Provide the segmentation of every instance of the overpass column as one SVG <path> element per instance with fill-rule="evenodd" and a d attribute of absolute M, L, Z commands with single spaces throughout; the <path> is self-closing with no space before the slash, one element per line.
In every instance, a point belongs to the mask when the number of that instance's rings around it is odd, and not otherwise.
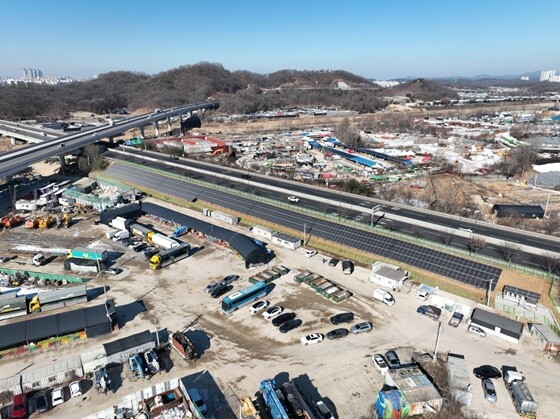
<path fill-rule="evenodd" d="M 155 136 L 158 137 L 159 137 L 159 128 L 158 123 L 156 120 L 153 124 L 154 126 Z"/>
<path fill-rule="evenodd" d="M 168 131 L 172 131 L 172 125 L 171 118 L 169 117 L 167 117 L 167 121 Z"/>
<path fill-rule="evenodd" d="M 140 134 L 143 139 L 145 137 L 144 130 L 144 126 L 141 126 L 140 129 Z"/>
<path fill-rule="evenodd" d="M 10 137 L 11 146 L 12 145 L 17 145 L 17 142 L 15 137 Z"/>
<path fill-rule="evenodd" d="M 61 168 L 65 167 L 66 165 L 65 160 L 65 156 L 63 155 L 59 155 L 58 157 Z"/>
<path fill-rule="evenodd" d="M 113 145 L 114 143 L 114 137 L 108 137 L 109 143 L 109 144 Z"/>

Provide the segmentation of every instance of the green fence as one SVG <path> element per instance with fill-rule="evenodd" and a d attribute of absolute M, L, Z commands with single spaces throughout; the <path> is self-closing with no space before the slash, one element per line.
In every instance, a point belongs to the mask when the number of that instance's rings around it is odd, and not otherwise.
<path fill-rule="evenodd" d="M 75 276 L 60 275 L 48 273 L 28 271 L 29 270 L 22 270 L 6 268 L 0 268 L 0 273 L 7 275 L 13 278 L 20 278 L 24 280 L 27 278 L 32 278 L 36 280 L 42 280 L 54 282 L 59 281 L 65 281 L 68 283 L 82 283 L 84 282 L 82 278 L 74 277 Z"/>

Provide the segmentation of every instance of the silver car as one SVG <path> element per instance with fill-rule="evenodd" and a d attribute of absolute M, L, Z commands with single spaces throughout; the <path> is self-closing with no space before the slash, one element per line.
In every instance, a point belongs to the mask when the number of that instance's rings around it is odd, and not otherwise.
<path fill-rule="evenodd" d="M 351 327 L 350 331 L 354 334 L 357 334 L 366 332 L 370 332 L 373 328 L 373 326 L 371 322 L 363 322 L 355 325 Z"/>
<path fill-rule="evenodd" d="M 493 383 L 490 379 L 483 379 L 482 381 L 482 385 L 485 399 L 491 402 L 497 402 L 497 396 L 494 384 Z"/>

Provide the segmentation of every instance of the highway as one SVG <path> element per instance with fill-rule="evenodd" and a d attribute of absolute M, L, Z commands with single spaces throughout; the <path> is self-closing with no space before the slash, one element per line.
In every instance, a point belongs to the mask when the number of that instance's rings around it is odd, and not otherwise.
<path fill-rule="evenodd" d="M 219 102 L 207 102 L 196 104 L 180 106 L 155 113 L 146 114 L 118 121 L 112 125 L 108 124 L 85 131 L 62 136 L 37 144 L 26 146 L 20 149 L 0 154 L 0 178 L 4 178 L 15 174 L 25 169 L 30 165 L 58 155 L 66 155 L 76 151 L 87 145 L 98 141 L 103 138 L 111 138 L 119 135 L 131 129 L 141 127 L 169 117 L 173 117 L 197 110 L 210 109 L 215 109 L 219 108 Z"/>
<path fill-rule="evenodd" d="M 171 161 L 160 153 L 140 150 L 123 146 L 127 154 L 158 159 L 161 163 L 150 163 L 146 165 L 172 170 L 170 167 L 180 167 L 191 172 L 193 177 L 273 199 L 285 200 L 289 195 L 295 195 L 301 198 L 299 205 L 342 218 L 348 218 L 368 224 L 373 220 L 374 224 L 387 227 L 391 223 L 398 231 L 411 234 L 420 230 L 423 239 L 441 243 L 442 235 L 448 234 L 452 236 L 451 246 L 465 250 L 472 234 L 489 238 L 485 247 L 479 253 L 503 260 L 504 242 L 513 244 L 509 251 L 517 254 L 511 259 L 516 263 L 533 268 L 540 268 L 539 252 L 531 252 L 514 249 L 515 245 L 529 246 L 544 253 L 560 253 L 560 239 L 491 224 L 486 222 L 471 220 L 432 211 L 350 194 L 334 190 L 312 186 L 297 182 L 251 173 L 249 180 L 241 177 L 248 175 L 247 171 L 185 159 Z M 122 153 L 109 150 L 105 155 L 117 159 L 123 159 Z M 380 209 L 372 215 L 372 208 L 376 205 L 381 205 Z M 458 227 L 471 229 L 473 233 L 459 231 Z M 380 219 L 380 214 L 386 215 Z M 277 190 L 283 191 L 280 195 Z M 429 224 L 429 228 L 424 227 Z"/>

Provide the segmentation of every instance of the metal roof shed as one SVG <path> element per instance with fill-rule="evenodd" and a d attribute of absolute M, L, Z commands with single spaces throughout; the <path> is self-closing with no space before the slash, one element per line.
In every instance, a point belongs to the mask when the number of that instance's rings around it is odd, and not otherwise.
<path fill-rule="evenodd" d="M 523 205 L 501 204 L 496 204 L 492 207 L 492 211 L 497 217 L 528 218 L 544 218 L 544 212 L 543 208 L 539 205 Z"/>
<path fill-rule="evenodd" d="M 531 324 L 530 328 L 531 334 L 544 351 L 560 351 L 560 338 L 548 325 L 542 324 Z"/>
<path fill-rule="evenodd" d="M 453 399 L 467 406 L 471 404 L 473 395 L 467 363 L 463 355 L 448 353 L 447 365 L 448 381 L 451 393 Z"/>
<path fill-rule="evenodd" d="M 475 308 L 471 316 L 471 323 L 479 326 L 483 328 L 487 331 L 517 344 L 522 335 L 524 326 L 523 323 L 510 319 L 500 315 L 483 310 L 479 308 Z"/>
<path fill-rule="evenodd" d="M 149 330 L 148 330 L 107 343 L 102 345 L 105 351 L 106 363 L 122 363 L 126 361 L 130 355 L 146 351 L 155 348 L 155 342 Z"/>

